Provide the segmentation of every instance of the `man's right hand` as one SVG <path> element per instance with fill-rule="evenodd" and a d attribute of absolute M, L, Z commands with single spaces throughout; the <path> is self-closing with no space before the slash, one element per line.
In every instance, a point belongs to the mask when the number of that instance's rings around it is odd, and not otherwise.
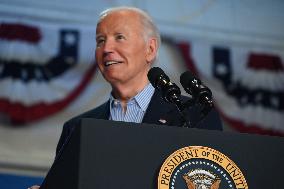
<path fill-rule="evenodd" d="M 40 187 L 41 186 L 35 185 L 28 188 L 29 189 L 39 189 Z"/>

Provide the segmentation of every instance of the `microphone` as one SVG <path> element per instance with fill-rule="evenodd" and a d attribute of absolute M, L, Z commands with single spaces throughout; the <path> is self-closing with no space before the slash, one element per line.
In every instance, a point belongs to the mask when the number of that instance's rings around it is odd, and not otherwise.
<path fill-rule="evenodd" d="M 147 75 L 150 82 L 153 86 L 155 88 L 161 91 L 163 99 L 167 102 L 175 104 L 181 113 L 184 109 L 184 106 L 181 100 L 181 92 L 179 88 L 176 84 L 171 82 L 169 78 L 160 67 L 154 67 L 150 69 Z"/>
<path fill-rule="evenodd" d="M 207 114 L 211 109 L 213 107 L 212 94 L 211 90 L 209 88 L 202 84 L 202 82 L 197 78 L 189 71 L 185 71 L 180 77 L 180 82 L 186 92 L 192 96 L 195 102 L 199 103 L 199 104 L 204 106 L 203 113 L 203 114 Z"/>

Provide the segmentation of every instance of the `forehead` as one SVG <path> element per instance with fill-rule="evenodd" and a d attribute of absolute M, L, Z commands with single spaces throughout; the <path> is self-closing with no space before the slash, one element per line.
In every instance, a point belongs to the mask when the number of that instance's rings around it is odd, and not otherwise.
<path fill-rule="evenodd" d="M 102 16 L 101 20 L 98 22 L 97 26 L 96 33 L 99 33 L 107 31 L 112 31 L 125 29 L 126 30 L 131 29 L 128 31 L 136 31 L 134 30 L 140 31 L 142 27 L 142 25 L 141 16 L 137 13 L 133 11 L 127 10 L 121 10 L 119 11 L 112 12 L 105 14 L 107 15 Z"/>

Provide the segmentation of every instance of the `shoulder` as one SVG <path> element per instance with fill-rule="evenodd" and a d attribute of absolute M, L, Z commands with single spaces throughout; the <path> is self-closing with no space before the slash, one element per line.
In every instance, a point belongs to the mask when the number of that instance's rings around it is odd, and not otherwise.
<path fill-rule="evenodd" d="M 194 126 L 194 127 L 202 129 L 215 130 L 222 130 L 223 128 L 222 122 L 220 117 L 219 114 L 215 108 L 215 107 L 212 108 L 205 117 L 201 117 L 202 107 L 198 104 L 195 103 L 188 107 L 188 116 Z M 190 98 L 185 96 L 182 96 L 184 102 L 190 100 Z"/>
<path fill-rule="evenodd" d="M 186 108 L 185 112 L 184 112 L 186 116 L 190 121 L 193 127 L 199 128 L 201 129 L 218 130 L 222 130 L 222 123 L 219 115 L 215 108 L 212 109 L 204 118 L 200 119 L 201 117 L 201 107 L 195 103 L 190 104 L 190 102 L 191 98 L 187 96 L 181 95 L 181 99 L 183 103 L 185 103 L 189 102 L 190 105 Z M 152 115 L 147 117 L 151 117 L 148 120 L 151 118 L 156 117 L 158 121 L 159 116 L 164 118 L 167 119 L 167 125 L 174 125 L 179 126 L 183 124 L 184 123 L 180 120 L 183 120 L 180 113 L 174 104 L 165 102 L 162 98 L 162 96 L 160 92 L 159 91 L 155 91 L 150 104 L 149 107 L 150 110 L 147 113 Z"/>

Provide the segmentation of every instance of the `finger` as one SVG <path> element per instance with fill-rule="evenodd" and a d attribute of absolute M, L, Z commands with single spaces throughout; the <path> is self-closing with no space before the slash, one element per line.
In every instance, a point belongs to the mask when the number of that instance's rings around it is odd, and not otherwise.
<path fill-rule="evenodd" d="M 28 188 L 29 189 L 39 189 L 40 187 L 41 186 L 35 185 Z"/>

